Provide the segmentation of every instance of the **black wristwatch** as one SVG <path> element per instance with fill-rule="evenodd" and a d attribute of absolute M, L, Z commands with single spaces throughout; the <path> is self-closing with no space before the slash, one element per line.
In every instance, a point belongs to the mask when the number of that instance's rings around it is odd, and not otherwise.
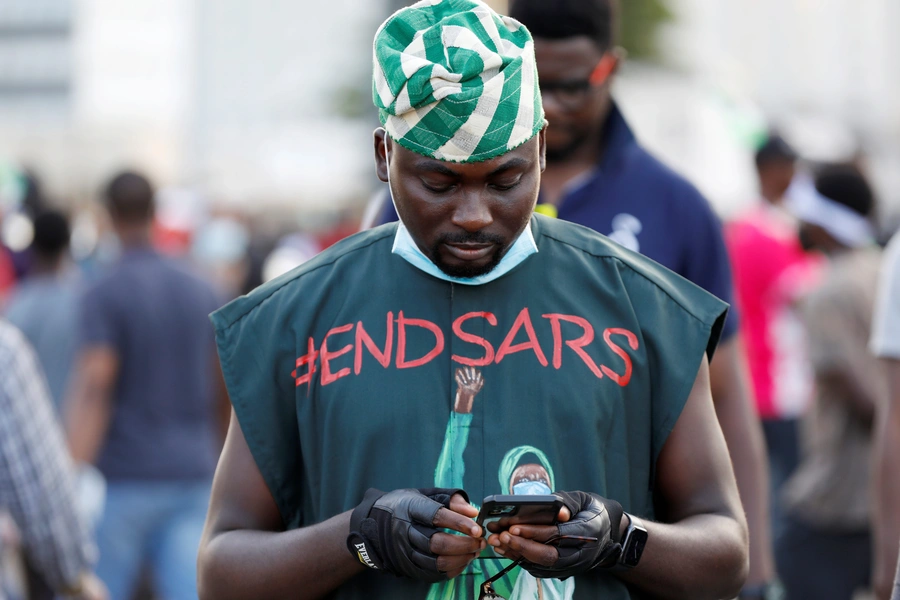
<path fill-rule="evenodd" d="M 629 569 L 637 566 L 640 560 L 648 539 L 648 533 L 642 522 L 637 518 L 625 512 L 624 516 L 628 518 L 629 522 L 621 544 L 622 550 L 618 561 L 617 566 Z"/>

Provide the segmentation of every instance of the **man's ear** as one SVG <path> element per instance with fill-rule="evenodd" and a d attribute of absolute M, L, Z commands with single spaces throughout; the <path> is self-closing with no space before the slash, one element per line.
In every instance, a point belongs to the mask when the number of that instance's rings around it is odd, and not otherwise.
<path fill-rule="evenodd" d="M 539 150 L 539 157 L 540 171 L 543 172 L 546 167 L 546 130 L 549 125 L 545 123 L 544 127 L 540 130 L 538 134 Z"/>
<path fill-rule="evenodd" d="M 379 180 L 386 183 L 388 182 L 388 163 L 385 148 L 385 142 L 389 145 L 392 143 L 384 128 L 378 127 L 373 133 L 375 157 L 376 173 Z"/>

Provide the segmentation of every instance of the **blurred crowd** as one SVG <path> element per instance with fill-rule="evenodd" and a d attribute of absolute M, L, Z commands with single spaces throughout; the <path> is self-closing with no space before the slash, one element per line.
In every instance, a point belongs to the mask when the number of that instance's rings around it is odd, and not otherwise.
<path fill-rule="evenodd" d="M 127 170 L 114 176 L 98 194 L 97 210 L 74 215 L 54 207 L 53 201 L 42 196 L 36 174 L 17 171 L 25 191 L 10 220 L 31 239 L 20 252 L 0 245 L 0 306 L 0 541 L 0 557 L 10 557 L 14 547 L 25 560 L 14 569 L 8 559 L 0 573 L 0 598 L 53 597 L 55 593 L 87 598 L 128 598 L 135 593 L 174 599 L 196 596 L 196 550 L 204 522 L 212 476 L 231 414 L 221 378 L 208 315 L 231 299 L 299 265 L 348 233 L 346 224 L 312 235 L 296 230 L 274 236 L 252 235 L 249 227 L 234 217 L 211 215 L 195 228 L 160 216 L 161 195 L 143 174 Z M 87 216 L 95 243 L 85 252 L 75 248 L 78 224 Z"/>
<path fill-rule="evenodd" d="M 140 171 L 122 171 L 99 183 L 94 204 L 77 209 L 42 194 L 39 173 L 8 167 L 0 175 L 14 179 L 15 201 L 5 201 L 0 216 L 0 381 L 0 600 L 62 596 L 92 599 L 195 598 L 195 557 L 206 513 L 210 484 L 231 415 L 207 315 L 228 301 L 288 271 L 361 226 L 350 216 L 321 231 L 262 226 L 237 213 L 207 209 L 183 221 L 171 217 L 171 208 L 190 204 L 183 194 L 159 189 Z M 879 600 L 890 599 L 900 541 L 900 233 L 892 239 L 878 219 L 882 214 L 863 157 L 827 164 L 802 156 L 785 135 L 771 129 L 753 149 L 759 191 L 749 208 L 722 224 L 742 342 L 741 359 L 749 375 L 747 392 L 764 435 L 767 460 L 768 534 L 758 538 L 769 544 L 779 585 L 788 599 L 848 598 L 874 590 Z M 575 113 L 590 88 L 614 77 L 616 62 L 600 62 L 583 87 L 547 79 L 548 112 Z M 563 197 L 583 191 L 585 183 L 557 168 L 543 193 L 541 212 L 565 218 Z M 635 251 L 644 223 L 624 209 L 605 233 Z M 371 222 L 390 207 L 382 191 L 367 213 Z M 616 107 L 607 107 L 603 119 L 621 119 Z"/>

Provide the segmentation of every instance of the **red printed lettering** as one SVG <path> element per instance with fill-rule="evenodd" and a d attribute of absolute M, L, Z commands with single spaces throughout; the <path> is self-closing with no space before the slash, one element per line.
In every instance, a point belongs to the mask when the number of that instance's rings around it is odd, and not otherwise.
<path fill-rule="evenodd" d="M 627 352 L 611 340 L 612 335 L 621 335 L 625 336 L 632 350 L 638 350 L 638 340 L 634 333 L 625 329 L 619 328 L 609 328 L 604 331 L 603 338 L 612 351 L 620 357 L 625 362 L 625 370 L 624 374 L 620 376 L 606 366 L 602 366 L 603 373 L 619 385 L 623 387 L 627 386 L 630 381 L 632 374 L 632 361 Z"/>
<path fill-rule="evenodd" d="M 485 349 L 485 356 L 480 359 L 473 359 L 460 356 L 455 354 L 451 357 L 454 362 L 469 366 L 485 366 L 491 364 L 494 359 L 495 353 L 493 346 L 485 339 L 479 336 L 462 331 L 462 323 L 471 318 L 480 317 L 488 321 L 490 325 L 497 326 L 497 320 L 494 314 L 487 312 L 471 312 L 463 315 L 454 321 L 452 327 L 453 331 L 460 340 L 478 345 Z"/>
<path fill-rule="evenodd" d="M 313 375 L 316 371 L 315 362 L 319 353 L 315 348 L 314 340 L 311 336 L 308 340 L 308 351 L 306 355 L 299 357 L 296 361 L 296 368 L 291 374 L 295 379 L 296 387 L 310 383 Z M 309 365 L 307 372 L 304 376 L 297 377 L 298 369 L 304 365 Z"/>
<path fill-rule="evenodd" d="M 362 366 L 363 346 L 367 348 L 372 356 L 386 369 L 390 363 L 393 344 L 393 313 L 388 311 L 387 316 L 386 336 L 383 353 L 375 344 L 375 343 L 365 330 L 362 321 L 357 322 L 355 344 L 356 350 L 354 364 L 354 374 L 359 375 Z"/>
<path fill-rule="evenodd" d="M 291 373 L 297 388 L 306 383 L 311 387 L 315 373 L 320 372 L 320 385 L 326 386 L 353 373 L 360 376 L 363 366 L 363 355 L 367 352 L 384 368 L 390 368 L 393 359 L 397 369 L 417 368 L 430 363 L 445 350 L 445 334 L 438 325 L 428 320 L 407 318 L 402 311 L 396 314 L 387 312 L 385 338 L 382 346 L 376 343 L 360 321 L 333 328 L 328 331 L 318 349 L 313 338 L 308 338 L 306 354 L 296 359 L 296 367 Z M 628 329 L 610 328 L 604 330 L 603 339 L 611 351 L 623 361 L 624 369 L 621 374 L 604 365 L 598 365 L 586 350 L 595 341 L 595 330 L 588 320 L 579 316 L 554 313 L 541 315 L 550 322 L 553 340 L 552 365 L 557 371 L 562 368 L 564 346 L 569 347 L 598 380 L 607 377 L 623 388 L 630 383 L 633 373 L 633 352 L 639 348 L 639 338 Z M 476 311 L 463 314 L 452 322 L 452 332 L 461 342 L 483 348 L 483 355 L 475 358 L 452 354 L 451 360 L 464 366 L 482 367 L 501 362 L 510 354 L 531 350 L 540 364 L 546 368 L 550 364 L 541 346 L 527 306 L 520 311 L 500 346 L 496 349 L 486 337 L 462 330 L 471 319 L 483 319 L 493 328 L 499 324 L 494 312 Z M 407 358 L 407 342 L 412 326 L 426 330 L 434 336 L 434 346 L 418 358 Z M 329 350 L 328 344 L 333 336 L 353 332 L 355 343 L 347 344 L 335 351 Z M 334 372 L 334 360 L 353 352 L 353 367 L 347 366 Z M 564 339 L 563 322 L 581 327 L 582 333 L 572 339 Z M 485 324 L 474 323 L 468 326 L 483 332 Z M 613 336 L 624 336 L 628 344 L 614 342 Z M 516 339 L 524 329 L 526 339 L 516 344 Z M 393 353 L 395 342 L 394 324 L 396 320 L 397 325 L 396 342 L 396 359 Z M 578 334 L 574 329 L 568 335 Z"/>
<path fill-rule="evenodd" d="M 554 339 L 553 365 L 556 370 L 560 369 L 562 364 L 562 346 L 563 342 L 561 328 L 561 322 L 565 321 L 582 327 L 583 333 L 579 338 L 572 340 L 565 340 L 565 344 L 573 350 L 597 378 L 604 378 L 601 370 L 583 348 L 591 344 L 595 336 L 592 325 L 585 319 L 577 316 L 558 314 L 544 314 L 543 317 L 550 320 Z"/>
<path fill-rule="evenodd" d="M 332 373 L 330 367 L 330 361 L 351 351 L 354 345 L 348 344 L 336 352 L 329 352 L 327 348 L 327 343 L 330 336 L 350 331 L 354 325 L 349 324 L 329 330 L 322 342 L 321 355 L 322 372 L 321 377 L 321 382 L 323 386 L 328 385 L 350 374 L 351 370 L 349 367 L 342 368 L 336 373 Z"/>
<path fill-rule="evenodd" d="M 402 311 L 400 311 L 398 317 L 398 341 L 396 363 L 398 369 L 419 367 L 426 364 L 442 353 L 444 347 L 444 335 L 440 328 L 435 324 L 429 321 L 421 319 L 406 319 Z M 406 326 L 423 328 L 432 332 L 436 338 L 436 342 L 434 348 L 422 357 L 411 361 L 406 360 Z"/>
<path fill-rule="evenodd" d="M 516 319 L 511 329 L 504 340 L 496 354 L 496 363 L 499 364 L 507 355 L 529 349 L 532 349 L 541 365 L 546 367 L 549 364 L 538 342 L 527 307 L 522 309 Z M 524 328 L 528 337 L 528 341 L 513 345 L 513 342 L 520 328 Z"/>

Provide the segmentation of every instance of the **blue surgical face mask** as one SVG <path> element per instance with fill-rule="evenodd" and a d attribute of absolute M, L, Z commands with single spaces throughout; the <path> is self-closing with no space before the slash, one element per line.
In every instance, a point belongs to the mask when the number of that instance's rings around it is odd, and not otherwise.
<path fill-rule="evenodd" d="M 392 249 L 392 253 L 399 255 L 416 268 L 439 279 L 455 283 L 467 285 L 481 285 L 497 279 L 510 271 L 531 255 L 538 251 L 532 235 L 530 223 L 509 249 L 497 265 L 492 270 L 485 274 L 470 278 L 453 277 L 440 270 L 417 246 L 402 221 L 400 221 Z"/>
<path fill-rule="evenodd" d="M 511 492 L 515 495 L 548 495 L 552 493 L 552 491 L 543 481 L 523 481 L 514 485 Z"/>
<path fill-rule="evenodd" d="M 418 248 L 399 215 L 393 193 L 390 178 L 390 166 L 387 142 L 387 134 L 385 130 L 384 139 L 384 145 L 389 193 L 399 220 L 398 228 L 392 249 L 392 253 L 399 255 L 416 268 L 437 278 L 454 283 L 469 285 L 481 285 L 497 279 L 507 273 L 533 254 L 538 252 L 531 230 L 530 222 L 526 227 L 499 262 L 489 273 L 470 278 L 453 277 L 443 272 Z"/>

